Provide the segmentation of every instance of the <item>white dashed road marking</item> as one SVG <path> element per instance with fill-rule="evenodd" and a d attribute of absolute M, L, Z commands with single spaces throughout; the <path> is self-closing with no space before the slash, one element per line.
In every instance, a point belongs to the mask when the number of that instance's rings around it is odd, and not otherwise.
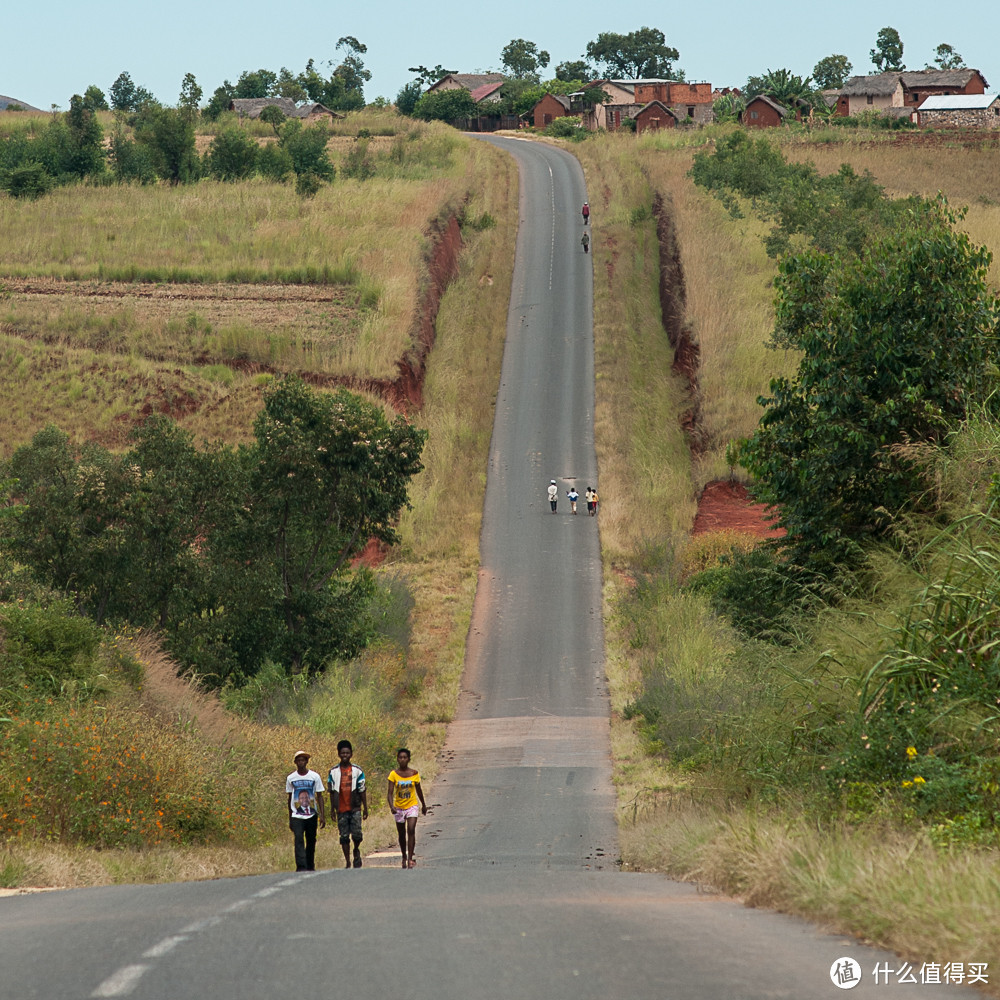
<path fill-rule="evenodd" d="M 223 909 L 221 913 L 207 917 L 187 925 L 177 934 L 165 938 L 145 951 L 141 957 L 149 959 L 161 958 L 189 939 L 192 935 L 221 923 L 225 915 L 245 909 L 256 901 L 268 898 L 286 888 L 300 884 L 305 878 L 316 877 L 311 873 L 287 879 L 259 891 L 248 898 L 235 901 Z M 122 967 L 106 979 L 89 995 L 93 998 L 101 998 L 127 996 L 135 989 L 143 975 L 153 967 L 147 964 L 135 964 Z"/>
<path fill-rule="evenodd" d="M 118 970 L 104 981 L 90 996 L 98 998 L 125 996 L 131 993 L 144 973 L 151 967 L 149 965 L 136 965 L 126 966 Z"/>

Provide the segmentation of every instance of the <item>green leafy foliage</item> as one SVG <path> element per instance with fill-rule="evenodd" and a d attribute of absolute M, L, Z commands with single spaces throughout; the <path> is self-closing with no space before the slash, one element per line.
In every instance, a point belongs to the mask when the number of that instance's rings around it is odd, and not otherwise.
<path fill-rule="evenodd" d="M 426 435 L 399 418 L 390 423 L 379 408 L 343 391 L 330 395 L 315 392 L 291 377 L 270 389 L 255 427 L 256 444 L 248 447 L 195 449 L 190 436 L 162 417 L 146 422 L 129 452 L 116 456 L 93 444 L 75 452 L 64 433 L 50 427 L 14 454 L 5 471 L 16 479 L 9 500 L 18 515 L 0 519 L 2 543 L 46 586 L 71 595 L 78 609 L 96 621 L 121 621 L 162 630 L 167 648 L 211 682 L 252 675 L 269 658 L 295 671 L 321 668 L 331 657 L 355 655 L 376 631 L 368 610 L 377 588 L 369 571 L 350 571 L 350 561 L 372 537 L 391 545 L 396 539 L 395 518 L 407 502 L 407 483 L 422 468 L 419 458 Z"/>
<path fill-rule="evenodd" d="M 733 450 L 732 460 L 744 465 L 755 478 L 757 495 L 780 510 L 780 524 L 789 531 L 788 546 L 797 562 L 819 564 L 857 560 L 864 540 L 884 531 L 901 511 L 918 506 L 925 489 L 920 466 L 907 454 L 906 444 L 938 441 L 972 406 L 996 390 L 991 361 L 997 337 L 998 302 L 985 281 L 991 255 L 952 228 L 950 214 L 939 205 L 908 229 L 871 245 L 861 259 L 810 251 L 784 259 L 777 280 L 775 343 L 803 352 L 796 377 L 771 381 L 771 396 L 759 400 L 765 411 L 757 431 Z"/>
<path fill-rule="evenodd" d="M 875 47 L 869 52 L 874 68 L 879 72 L 901 71 L 905 69 L 902 59 L 904 46 L 897 30 L 891 27 L 883 27 L 878 33 Z"/>
<path fill-rule="evenodd" d="M 413 109 L 413 116 L 425 120 L 433 120 L 452 121 L 474 116 L 476 112 L 476 104 L 472 97 L 471 92 L 462 88 L 440 91 L 430 91 L 422 95 Z"/>
<path fill-rule="evenodd" d="M 823 90 L 843 87 L 844 84 L 851 75 L 853 68 L 852 64 L 846 56 L 841 54 L 833 54 L 819 60 L 813 69 L 812 76 L 818 89 Z"/>
<path fill-rule="evenodd" d="M 293 170 L 297 177 L 309 176 L 319 181 L 332 181 L 335 176 L 335 170 L 326 148 L 329 136 L 328 129 L 321 123 L 305 127 L 300 119 L 291 119 L 284 124 L 281 130 L 280 145 L 290 158 Z"/>
<path fill-rule="evenodd" d="M 145 146 L 158 176 L 167 180 L 172 184 L 189 183 L 198 179 L 200 164 L 196 151 L 194 125 L 189 115 L 182 110 L 153 106 L 142 109 L 136 124 L 136 142 Z"/>
<path fill-rule="evenodd" d="M 246 134 L 244 130 L 234 126 L 223 130 L 213 138 L 207 156 L 207 168 L 210 175 L 222 181 L 235 181 L 251 176 L 257 168 L 258 146 L 254 139 Z"/>
<path fill-rule="evenodd" d="M 843 164 L 838 172 L 822 177 L 811 163 L 788 163 L 779 149 L 765 137 L 755 139 L 741 130 L 719 140 L 714 151 L 696 153 L 691 171 L 695 183 L 713 192 L 737 219 L 748 209 L 775 224 L 764 242 L 770 256 L 776 257 L 791 250 L 793 238 L 801 235 L 822 251 L 859 253 L 869 240 L 909 224 L 911 217 L 926 213 L 926 203 L 917 197 L 895 200 L 886 198 L 883 190 L 868 172 L 858 175 L 849 165 Z"/>
<path fill-rule="evenodd" d="M 532 80 L 537 83 L 539 79 L 539 70 L 547 66 L 550 61 L 549 53 L 543 50 L 539 50 L 536 43 L 521 38 L 510 40 L 501 53 L 501 61 L 506 70 L 513 76 L 520 79 Z"/>
<path fill-rule="evenodd" d="M 751 76 L 746 83 L 743 96 L 746 101 L 760 94 L 766 95 L 787 106 L 797 101 L 813 103 L 815 92 L 810 77 L 803 78 L 791 73 L 788 69 L 769 70 L 761 77 Z"/>
<path fill-rule="evenodd" d="M 656 28 L 643 27 L 626 34 L 603 32 L 586 45 L 586 56 L 592 62 L 603 66 L 606 76 L 611 78 L 630 79 L 654 78 L 679 79 L 684 75 L 676 71 L 673 64 L 679 57 L 678 50 L 666 44 L 664 32 Z"/>
<path fill-rule="evenodd" d="M 544 130 L 545 134 L 550 136 L 575 140 L 581 140 L 586 138 L 588 134 L 586 130 L 582 128 L 580 118 L 573 116 L 565 116 L 554 119 Z"/>
<path fill-rule="evenodd" d="M 950 44 L 942 43 L 935 48 L 935 62 L 927 66 L 928 69 L 950 70 L 964 68 L 965 64 L 963 57 Z"/>

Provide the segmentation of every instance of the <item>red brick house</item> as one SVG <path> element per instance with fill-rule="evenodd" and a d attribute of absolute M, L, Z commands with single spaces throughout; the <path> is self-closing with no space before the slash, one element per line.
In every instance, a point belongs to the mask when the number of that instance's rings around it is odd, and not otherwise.
<path fill-rule="evenodd" d="M 536 103 L 531 113 L 534 127 L 540 129 L 544 128 L 557 118 L 570 116 L 578 113 L 571 110 L 570 98 L 566 95 L 546 94 Z"/>
<path fill-rule="evenodd" d="M 634 117 L 636 124 L 636 132 L 655 131 L 676 127 L 679 119 L 676 111 L 657 99 L 646 104 Z"/>
<path fill-rule="evenodd" d="M 783 124 L 787 121 L 801 121 L 802 112 L 799 107 L 792 111 L 766 95 L 758 95 L 749 101 L 739 119 L 745 126 L 761 128 L 768 127 L 775 127 Z"/>

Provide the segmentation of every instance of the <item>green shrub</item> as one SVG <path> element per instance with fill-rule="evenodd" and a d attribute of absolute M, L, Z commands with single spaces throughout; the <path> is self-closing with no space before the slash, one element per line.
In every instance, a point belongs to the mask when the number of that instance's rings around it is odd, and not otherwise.
<path fill-rule="evenodd" d="M 97 654 L 102 638 L 101 630 L 89 619 L 76 615 L 68 601 L 56 601 L 48 606 L 15 604 L 0 608 L 0 631 L 3 641 L 0 651 L 4 679 L 1 691 L 10 696 L 25 685 L 33 691 L 58 695 L 69 687 L 74 688 L 94 683 L 101 672 Z"/>

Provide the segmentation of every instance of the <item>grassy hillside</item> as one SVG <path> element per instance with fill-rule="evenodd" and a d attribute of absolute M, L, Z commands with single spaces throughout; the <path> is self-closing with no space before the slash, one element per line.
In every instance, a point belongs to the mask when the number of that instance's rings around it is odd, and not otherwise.
<path fill-rule="evenodd" d="M 752 638 L 713 611 L 710 591 L 687 585 L 690 570 L 713 565 L 735 540 L 731 535 L 689 537 L 697 495 L 708 481 L 746 475 L 725 460 L 729 443 L 752 432 L 762 411 L 755 401 L 772 377 L 794 373 L 797 354 L 770 348 L 776 268 L 761 240 L 769 227 L 748 212 L 738 220 L 688 177 L 694 154 L 729 133 L 721 129 L 653 136 L 609 136 L 579 144 L 594 213 L 598 433 L 614 741 L 624 864 L 697 880 L 867 937 L 919 961 L 986 961 L 998 952 L 996 890 L 1000 861 L 996 788 L 1000 742 L 994 714 L 980 704 L 947 702 L 914 746 L 909 723 L 876 732 L 864 679 L 899 653 L 924 618 L 948 628 L 941 587 L 967 596 L 966 613 L 989 616 L 1000 540 L 995 522 L 984 520 L 1000 427 L 983 418 L 971 419 L 925 461 L 934 495 L 934 516 L 900 525 L 890 544 L 873 550 L 861 581 L 848 593 L 832 587 L 824 600 L 786 608 L 780 636 Z M 893 196 L 945 193 L 953 206 L 969 206 L 961 227 L 994 250 L 1000 249 L 995 186 L 1000 150 L 895 145 L 866 134 L 809 136 L 785 132 L 769 136 L 792 161 L 812 160 L 827 174 L 844 162 L 871 171 Z M 671 369 L 655 293 L 656 237 L 652 212 L 657 194 L 669 208 L 683 271 L 685 321 L 700 352 L 696 390 Z M 697 435 L 685 439 L 678 425 L 697 409 Z M 761 589 L 750 563 L 745 587 Z"/>
<path fill-rule="evenodd" d="M 441 126 L 400 126 L 403 150 L 369 149 L 375 172 L 364 180 L 341 179 L 308 200 L 290 187 L 255 181 L 173 188 L 64 187 L 33 203 L 0 199 L 10 253 L 0 271 L 0 328 L 10 382 L 3 438 L 6 455 L 51 421 L 77 440 L 117 447 L 145 413 L 166 413 L 199 438 L 237 443 L 247 440 L 267 381 L 288 371 L 316 381 L 345 374 L 360 380 L 397 375 L 396 362 L 412 345 L 435 231 L 440 221 L 457 213 L 463 220 L 459 272 L 439 306 L 436 347 L 429 361 L 422 408 L 411 418 L 430 435 L 402 528 L 403 541 L 379 567 L 378 639 L 357 663 L 331 664 L 321 680 L 292 682 L 279 669 L 225 695 L 229 711 L 177 688 L 153 637 L 92 629 L 67 606 L 27 585 L 22 570 L 3 557 L 0 594 L 0 885 L 65 885 L 233 874 L 287 868 L 290 848 L 282 790 L 293 750 L 305 745 L 322 773 L 334 763 L 336 739 L 349 735 L 377 799 L 397 745 L 406 740 L 424 774 L 433 774 L 434 753 L 454 703 L 475 583 L 480 511 L 452 486 L 482 484 L 504 331 L 516 222 L 517 174 L 508 159 Z M 376 132 L 383 116 L 353 116 L 353 137 L 330 140 L 334 156 L 350 154 L 359 128 Z M 392 842 L 391 824 L 373 816 L 366 845 Z M 320 864 L 336 864 L 339 847 L 331 840 L 320 845 Z"/>

